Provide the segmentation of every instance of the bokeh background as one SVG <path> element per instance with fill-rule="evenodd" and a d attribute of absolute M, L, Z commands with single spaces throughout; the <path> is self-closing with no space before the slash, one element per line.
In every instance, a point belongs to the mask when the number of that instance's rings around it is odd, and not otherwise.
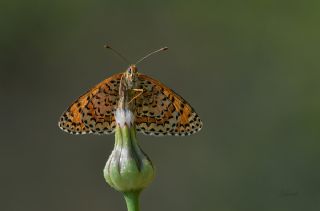
<path fill-rule="evenodd" d="M 158 137 L 139 136 L 142 148 L 149 154 L 157 168 L 157 177 L 150 187 L 143 192 L 141 199 L 142 210 L 168 210 L 271 211 L 320 210 L 320 110 L 320 60 L 319 56 L 320 42 L 320 1 L 216 1 L 103 1 L 99 0 L 85 1 L 42 1 L 2 0 L 0 8 L 1 46 L 0 69 L 1 118 L 0 177 L 0 211 L 33 211 L 37 210 L 56 211 L 83 211 L 126 210 L 122 196 L 107 185 L 104 180 L 102 170 L 114 144 L 114 136 L 75 136 L 66 134 L 57 127 L 59 116 L 71 102 L 88 89 L 105 78 L 125 70 L 126 66 L 121 59 L 102 47 L 107 42 L 133 62 L 148 52 L 164 46 L 169 46 L 170 50 L 153 57 L 138 66 L 140 71 L 156 78 L 173 89 L 191 103 L 205 123 L 201 133 L 188 137 Z"/>

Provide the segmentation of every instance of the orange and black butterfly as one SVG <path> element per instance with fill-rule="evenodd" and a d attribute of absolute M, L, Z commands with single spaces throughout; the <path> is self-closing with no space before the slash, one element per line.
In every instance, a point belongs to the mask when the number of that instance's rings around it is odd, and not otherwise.
<path fill-rule="evenodd" d="M 202 122 L 197 114 L 187 101 L 173 91 L 157 80 L 138 72 L 136 65 L 130 65 L 124 73 L 116 74 L 106 79 L 88 91 L 77 99 L 62 115 L 58 124 L 61 129 L 72 134 L 87 134 L 91 133 L 98 134 L 110 134 L 114 132 L 116 127 L 116 122 L 114 113 L 117 108 L 119 99 L 119 86 L 124 82 L 131 83 L 130 89 L 142 90 L 141 94 L 136 97 L 132 102 L 135 108 L 135 126 L 138 132 L 148 135 L 171 135 L 182 136 L 194 134 L 202 128 Z M 168 48 L 163 48 L 148 55 L 137 62 L 138 63 L 152 54 Z"/>

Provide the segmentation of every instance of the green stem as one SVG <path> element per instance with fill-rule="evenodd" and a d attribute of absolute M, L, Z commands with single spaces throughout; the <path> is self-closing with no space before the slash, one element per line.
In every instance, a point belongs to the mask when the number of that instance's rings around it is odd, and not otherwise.
<path fill-rule="evenodd" d="M 139 203 L 139 199 L 140 191 L 134 191 L 132 192 L 126 192 L 125 191 L 124 196 L 127 206 L 127 210 L 130 211 L 140 211 Z"/>

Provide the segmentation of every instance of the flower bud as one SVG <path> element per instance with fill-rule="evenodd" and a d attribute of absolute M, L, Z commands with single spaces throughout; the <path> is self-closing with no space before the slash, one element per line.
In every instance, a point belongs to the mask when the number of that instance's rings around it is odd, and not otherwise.
<path fill-rule="evenodd" d="M 148 157 L 142 150 L 138 144 L 136 136 L 136 132 L 134 124 L 134 116 L 130 110 L 118 109 L 115 114 L 117 125 L 115 132 L 115 143 L 114 148 L 108 160 L 104 169 L 104 176 L 108 184 L 112 187 L 118 191 L 123 192 L 128 192 L 137 191 L 139 192 L 149 185 L 149 183 L 153 180 L 154 176 L 154 169 L 151 161 Z"/>

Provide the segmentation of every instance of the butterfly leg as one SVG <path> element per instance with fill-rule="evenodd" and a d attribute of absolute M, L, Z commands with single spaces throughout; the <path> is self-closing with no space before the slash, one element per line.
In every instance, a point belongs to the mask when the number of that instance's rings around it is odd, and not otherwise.
<path fill-rule="evenodd" d="M 128 104 L 130 104 L 130 103 L 141 95 L 143 95 L 141 94 L 145 91 L 142 89 L 134 89 L 132 90 L 138 92 L 138 94 L 131 99 Z"/>

